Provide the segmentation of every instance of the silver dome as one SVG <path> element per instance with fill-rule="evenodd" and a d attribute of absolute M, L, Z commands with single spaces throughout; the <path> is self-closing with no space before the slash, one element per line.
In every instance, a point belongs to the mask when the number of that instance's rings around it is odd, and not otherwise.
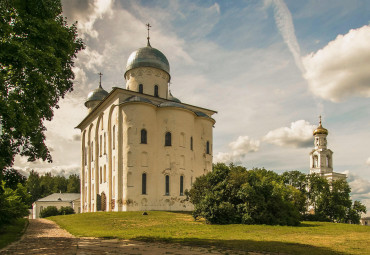
<path fill-rule="evenodd" d="M 109 93 L 100 86 L 98 88 L 94 90 L 89 93 L 87 98 L 85 102 L 85 104 L 91 101 L 102 101 Z"/>
<path fill-rule="evenodd" d="M 149 44 L 149 46 L 141 48 L 135 51 L 129 56 L 126 67 L 126 74 L 129 70 L 140 67 L 152 67 L 157 68 L 164 71 L 169 74 L 170 74 L 170 68 L 169 63 L 165 55 L 160 51 L 154 48 L 152 48 Z"/>
<path fill-rule="evenodd" d="M 130 97 L 123 101 L 125 102 L 123 103 L 128 102 L 143 102 L 153 104 L 150 100 L 139 96 L 132 96 Z"/>
<path fill-rule="evenodd" d="M 177 98 L 172 95 L 171 91 L 169 91 L 168 100 L 173 101 L 179 103 L 181 103 L 181 101 Z"/>

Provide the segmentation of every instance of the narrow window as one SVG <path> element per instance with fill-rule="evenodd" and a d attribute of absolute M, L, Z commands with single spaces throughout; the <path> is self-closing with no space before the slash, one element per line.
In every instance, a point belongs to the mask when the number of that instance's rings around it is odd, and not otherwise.
<path fill-rule="evenodd" d="M 100 179 L 100 185 L 102 182 L 102 167 L 100 167 L 100 176 L 99 181 Z"/>
<path fill-rule="evenodd" d="M 165 177 L 165 195 L 169 195 L 169 177 L 167 174 Z"/>
<path fill-rule="evenodd" d="M 180 176 L 180 196 L 184 195 L 183 194 L 183 188 L 184 176 Z"/>
<path fill-rule="evenodd" d="M 141 132 L 141 144 L 147 144 L 147 131 L 144 129 L 142 129 Z"/>
<path fill-rule="evenodd" d="M 106 133 L 104 133 L 104 154 L 106 154 Z"/>
<path fill-rule="evenodd" d="M 106 169 L 106 165 L 104 165 L 104 183 L 105 183 L 107 178 L 105 177 L 107 176 Z"/>
<path fill-rule="evenodd" d="M 94 154 L 93 156 L 94 151 L 93 146 L 93 142 L 91 142 L 91 161 L 95 160 L 94 159 Z"/>
<path fill-rule="evenodd" d="M 155 97 L 159 97 L 158 90 L 158 85 L 155 85 L 154 88 L 154 95 Z"/>
<path fill-rule="evenodd" d="M 143 94 L 143 85 L 141 84 L 139 84 L 139 93 Z"/>
<path fill-rule="evenodd" d="M 207 141 L 206 146 L 206 153 L 209 154 L 210 154 L 210 145 L 209 141 Z"/>
<path fill-rule="evenodd" d="M 84 153 L 85 151 L 84 160 L 86 166 L 87 164 L 87 148 L 85 147 Z"/>
<path fill-rule="evenodd" d="M 142 176 L 142 193 L 143 195 L 147 194 L 146 192 L 146 188 L 147 178 L 146 173 L 143 173 Z"/>
<path fill-rule="evenodd" d="M 165 135 L 165 146 L 171 146 L 171 133 L 169 132 L 168 131 Z"/>
<path fill-rule="evenodd" d="M 190 149 L 193 150 L 193 137 L 191 137 L 190 140 Z"/>
<path fill-rule="evenodd" d="M 113 149 L 115 149 L 115 126 L 113 126 L 113 137 L 112 135 L 113 139 L 112 138 L 113 142 L 112 140 L 113 145 Z"/>

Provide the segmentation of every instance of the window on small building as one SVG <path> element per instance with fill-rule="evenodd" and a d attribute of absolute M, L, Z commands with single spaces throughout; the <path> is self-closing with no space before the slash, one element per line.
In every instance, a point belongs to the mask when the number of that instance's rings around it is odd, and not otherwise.
<path fill-rule="evenodd" d="M 183 194 L 183 188 L 184 180 L 184 176 L 180 176 L 180 196 L 184 195 Z"/>
<path fill-rule="evenodd" d="M 190 149 L 193 150 L 193 137 L 191 137 L 190 140 Z"/>
<path fill-rule="evenodd" d="M 144 129 L 142 129 L 141 132 L 141 144 L 147 144 L 147 131 Z"/>
<path fill-rule="evenodd" d="M 165 137 L 165 146 L 171 146 L 171 132 L 166 132 Z"/>
<path fill-rule="evenodd" d="M 206 146 L 206 153 L 209 154 L 210 154 L 210 145 L 209 141 L 207 141 Z"/>
<path fill-rule="evenodd" d="M 169 192 L 169 185 L 170 187 L 169 182 L 169 175 L 166 175 L 165 178 L 165 195 L 169 195 L 170 190 Z"/>
<path fill-rule="evenodd" d="M 146 188 L 147 182 L 147 177 L 146 173 L 143 173 L 142 176 L 142 193 L 143 195 L 147 194 Z"/>
<path fill-rule="evenodd" d="M 143 85 L 141 84 L 139 84 L 139 93 L 143 94 Z"/>
<path fill-rule="evenodd" d="M 154 88 L 154 95 L 155 97 L 159 97 L 158 89 L 158 85 L 155 85 Z"/>

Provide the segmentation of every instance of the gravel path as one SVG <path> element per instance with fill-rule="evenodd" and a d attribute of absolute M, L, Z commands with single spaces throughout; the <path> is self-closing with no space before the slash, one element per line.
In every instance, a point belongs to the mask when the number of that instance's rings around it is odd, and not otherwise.
<path fill-rule="evenodd" d="M 227 254 L 240 254 L 259 255 L 259 253 L 241 252 L 226 250 L 222 250 L 212 247 L 208 248 L 185 246 L 177 244 L 155 243 L 150 243 L 127 240 L 91 238 L 79 238 L 75 237 L 59 227 L 55 222 L 44 219 L 29 220 L 29 225 L 21 240 L 10 245 L 4 249 L 0 250 L 0 254 L 50 254 L 59 255 L 70 254 L 119 254 L 142 255 L 160 255 L 164 254 L 183 255 L 199 255 L 210 254 L 214 255 Z"/>

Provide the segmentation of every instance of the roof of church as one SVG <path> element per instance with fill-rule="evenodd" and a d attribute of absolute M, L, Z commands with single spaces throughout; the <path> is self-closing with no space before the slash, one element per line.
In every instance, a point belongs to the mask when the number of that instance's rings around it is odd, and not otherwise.
<path fill-rule="evenodd" d="M 181 103 L 181 101 L 177 98 L 172 95 L 171 91 L 169 91 L 169 94 L 167 99 L 178 103 Z"/>
<path fill-rule="evenodd" d="M 323 134 L 328 135 L 328 130 L 323 127 L 321 121 L 321 117 L 320 115 L 319 126 L 314 130 L 313 135 L 319 134 Z"/>
<path fill-rule="evenodd" d="M 71 202 L 75 200 L 80 198 L 80 193 L 54 193 L 48 196 L 37 200 L 37 201 L 44 202 L 55 202 L 60 201 Z"/>
<path fill-rule="evenodd" d="M 128 59 L 126 67 L 126 71 L 125 74 L 130 70 L 140 67 L 152 67 L 157 68 L 164 71 L 169 74 L 170 74 L 170 68 L 169 63 L 165 55 L 160 51 L 156 49 L 151 47 L 149 43 L 147 47 L 140 48 L 132 53 L 131 54 Z"/>

